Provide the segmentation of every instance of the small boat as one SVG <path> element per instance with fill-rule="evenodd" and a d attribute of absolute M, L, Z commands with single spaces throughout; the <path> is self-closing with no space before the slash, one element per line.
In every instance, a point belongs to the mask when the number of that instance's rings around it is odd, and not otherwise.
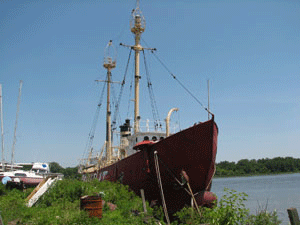
<path fill-rule="evenodd" d="M 145 50 L 155 51 L 156 50 L 142 47 L 140 43 L 141 35 L 145 29 L 145 20 L 139 7 L 139 1 L 137 1 L 137 7 L 132 13 L 132 19 L 130 24 L 131 30 L 135 37 L 135 45 L 132 46 L 122 45 L 135 51 L 135 70 L 134 74 L 135 88 L 134 111 L 133 125 L 132 127 L 130 119 L 126 119 L 124 124 L 120 125 L 120 145 L 116 147 L 112 147 L 112 129 L 110 101 L 111 70 L 116 67 L 116 61 L 112 55 L 105 55 L 103 66 L 107 71 L 106 87 L 107 85 L 106 141 L 101 153 L 95 157 L 89 156 L 85 163 L 80 166 L 80 172 L 84 180 L 88 181 L 92 179 L 107 180 L 114 182 L 119 182 L 126 185 L 138 195 L 144 190 L 146 199 L 154 204 L 159 203 L 165 206 L 169 213 L 173 213 L 188 205 L 211 206 L 216 198 L 210 191 L 212 178 L 214 177 L 217 146 L 218 129 L 214 119 L 214 115 L 207 110 L 210 114 L 210 118 L 204 122 L 198 122 L 185 129 L 171 134 L 169 122 L 171 115 L 178 108 L 173 108 L 167 113 L 165 131 L 159 131 L 155 125 L 154 130 L 147 129 L 142 131 L 139 110 L 139 83 L 140 79 L 139 68 L 140 68 L 139 61 L 140 53 Z M 112 48 L 112 42 L 110 41 L 107 48 Z"/>
<path fill-rule="evenodd" d="M 26 187 L 33 187 L 38 185 L 45 177 L 45 176 L 49 175 L 50 171 L 48 163 L 33 163 L 31 170 L 27 171 L 23 170 L 19 170 L 3 172 L 0 172 L 0 181 L 5 185 L 9 182 L 20 183 Z"/>

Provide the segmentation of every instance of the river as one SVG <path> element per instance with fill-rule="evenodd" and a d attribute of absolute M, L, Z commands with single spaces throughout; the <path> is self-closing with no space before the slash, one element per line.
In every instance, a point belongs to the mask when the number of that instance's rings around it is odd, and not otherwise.
<path fill-rule="evenodd" d="M 287 212 L 287 209 L 293 207 L 297 209 L 300 214 L 300 174 L 298 173 L 296 174 L 273 175 L 265 176 L 237 177 L 231 178 L 214 178 L 212 185 L 212 191 L 217 194 L 219 200 L 225 193 L 223 188 L 227 188 L 235 190 L 238 192 L 244 192 L 248 195 L 248 199 L 245 203 L 246 207 L 250 209 L 251 214 L 255 214 L 260 209 L 265 209 L 267 206 L 267 211 L 272 211 L 276 209 L 279 218 L 284 225 L 289 224 L 289 220 Z"/>

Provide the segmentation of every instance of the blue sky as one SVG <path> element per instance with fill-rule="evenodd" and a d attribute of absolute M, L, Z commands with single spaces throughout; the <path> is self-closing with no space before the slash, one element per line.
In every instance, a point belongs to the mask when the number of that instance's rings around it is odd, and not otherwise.
<path fill-rule="evenodd" d="M 177 77 L 203 104 L 207 106 L 207 80 L 210 79 L 210 106 L 219 127 L 219 140 L 217 161 L 237 161 L 245 158 L 254 159 L 290 156 L 300 158 L 300 62 L 300 2 L 296 0 L 221 0 L 141 0 L 140 5 L 146 20 L 146 30 L 143 35 L 142 45 L 157 48 L 158 56 Z M 42 0 L 22 1 L 0 1 L 0 80 L 3 90 L 4 135 L 6 159 L 10 160 L 17 104 L 19 80 L 24 80 L 18 126 L 15 158 L 17 162 L 55 161 L 64 166 L 75 166 L 83 154 L 103 84 L 96 83 L 95 79 L 105 79 L 106 72 L 102 66 L 105 45 L 112 39 L 117 49 L 117 68 L 112 71 L 114 81 L 121 81 L 123 77 L 129 50 L 118 45 L 120 42 L 132 45 L 134 40 L 129 28 L 130 13 L 136 2 L 119 0 L 47 1 Z M 161 120 L 165 118 L 169 109 L 176 106 L 180 109 L 172 118 L 179 121 L 181 129 L 191 126 L 194 122 L 207 120 L 207 114 L 171 77 L 150 53 L 146 53 L 147 60 Z M 143 86 L 146 80 L 145 71 L 141 69 L 141 113 L 142 119 L 151 118 L 151 109 L 147 90 Z M 104 107 L 102 107 L 94 143 L 96 150 L 100 148 L 105 137 L 104 126 Z M 121 108 L 122 123 L 127 115 L 128 95 L 125 91 Z M 127 87 L 131 84 L 133 67 L 129 67 Z M 114 90 L 117 97 L 120 87 L 116 83 Z"/>

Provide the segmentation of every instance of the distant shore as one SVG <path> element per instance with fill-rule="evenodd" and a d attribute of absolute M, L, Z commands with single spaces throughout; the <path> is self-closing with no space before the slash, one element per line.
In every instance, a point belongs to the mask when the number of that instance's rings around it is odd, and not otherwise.
<path fill-rule="evenodd" d="M 216 164 L 216 169 L 215 178 L 228 177 L 236 177 L 255 176 L 276 175 L 280 174 L 284 174 L 299 173 L 300 171 L 300 159 L 291 157 L 276 157 L 272 159 L 266 158 L 256 160 L 254 159 L 248 160 L 250 159 L 242 159 L 237 162 L 233 162 L 223 161 Z"/>
<path fill-rule="evenodd" d="M 286 172 L 276 173 L 272 173 L 264 174 L 266 173 L 256 174 L 249 174 L 239 175 L 223 176 L 219 176 L 215 175 L 214 178 L 232 178 L 245 177 L 260 176 L 265 176 L 280 175 L 291 174 L 295 174 L 300 173 L 300 171 L 298 172 Z"/>

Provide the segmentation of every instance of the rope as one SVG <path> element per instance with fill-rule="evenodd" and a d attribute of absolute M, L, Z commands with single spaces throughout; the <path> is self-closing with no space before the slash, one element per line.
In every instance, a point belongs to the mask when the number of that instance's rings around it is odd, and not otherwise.
<path fill-rule="evenodd" d="M 163 191 L 162 183 L 160 173 L 158 160 L 157 151 L 155 151 L 154 154 L 155 162 L 155 166 L 157 178 L 159 184 L 163 206 L 164 211 L 167 222 L 167 224 L 170 224 L 170 222 L 168 214 L 166 205 Z"/>
<path fill-rule="evenodd" d="M 115 85 L 111 85 L 111 97 L 112 95 L 111 100 L 111 108 L 116 107 L 117 103 L 116 96 L 116 92 L 114 86 Z M 112 81 L 111 83 L 113 83 Z"/>
<path fill-rule="evenodd" d="M 199 207 L 197 203 L 194 195 L 190 186 L 189 181 L 187 181 L 187 184 L 191 194 L 192 198 L 194 202 L 199 215 L 201 218 L 201 213 L 199 209 Z"/>
<path fill-rule="evenodd" d="M 190 195 L 192 194 L 187 189 L 182 186 L 184 186 L 184 183 L 180 182 L 177 178 L 172 170 L 164 163 L 162 159 L 158 157 L 159 160 L 169 173 L 180 186 L 184 188 L 185 191 Z"/>
<path fill-rule="evenodd" d="M 201 218 L 201 213 L 200 211 L 197 203 L 194 196 L 196 196 L 193 193 L 188 180 L 187 181 L 187 185 L 189 190 L 188 191 L 185 187 L 184 189 L 192 198 L 192 203 L 194 200 L 195 205 L 199 215 L 200 215 Z M 157 154 L 156 156 L 160 161 L 162 164 L 167 170 L 175 180 L 177 182 L 183 187 L 184 183 L 180 182 L 174 174 L 162 160 L 161 158 L 158 158 Z M 210 181 L 211 182 L 212 178 Z"/>
<path fill-rule="evenodd" d="M 129 117 L 132 116 L 130 109 L 131 103 L 132 102 L 131 99 L 133 88 L 133 76 L 132 79 L 130 83 L 130 87 L 128 97 L 127 113 L 127 118 L 131 118 Z"/>
<path fill-rule="evenodd" d="M 189 89 L 185 87 L 182 82 L 180 82 L 177 78 L 168 68 L 165 64 L 155 53 L 156 49 L 152 49 L 151 52 L 155 57 L 167 71 L 180 85 L 180 86 L 186 90 L 188 94 L 189 94 L 195 99 L 197 103 L 201 105 L 204 109 L 205 110 L 211 115 L 213 115 L 213 113 L 209 111 L 209 109 L 203 105 L 201 101 L 194 95 L 188 90 Z M 142 38 L 141 39 L 145 44 L 148 48 L 148 45 L 146 41 Z"/>

